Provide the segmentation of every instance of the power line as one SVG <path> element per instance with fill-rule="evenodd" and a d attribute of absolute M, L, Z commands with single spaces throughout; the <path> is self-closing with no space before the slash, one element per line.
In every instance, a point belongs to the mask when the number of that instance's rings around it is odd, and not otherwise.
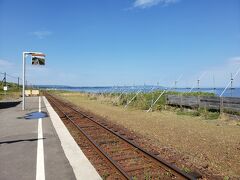
<path fill-rule="evenodd" d="M 9 74 L 6 74 L 7 76 L 11 78 L 17 79 L 20 78 Z"/>
<path fill-rule="evenodd" d="M 10 78 L 17 80 L 17 86 L 19 87 L 20 86 L 20 82 L 21 78 L 13 75 L 11 75 L 5 72 L 3 73 L 4 72 L 0 72 L 0 74 L 4 75 L 4 77 L 2 81 L 1 80 L 1 84 L 4 84 L 2 85 L 7 86 L 7 77 Z"/>
<path fill-rule="evenodd" d="M 240 71 L 240 66 L 239 68 L 236 72 L 232 78 L 231 76 L 231 79 L 225 88 L 220 95 L 221 98 L 227 89 L 231 84 L 233 80 L 233 78 L 234 80 L 236 76 L 237 78 L 237 74 L 238 75 Z"/>
<path fill-rule="evenodd" d="M 0 74 L 1 74 L 5 75 L 6 73 L 6 77 L 7 76 L 14 79 L 18 79 L 18 77 L 21 81 L 20 75 L 19 77 L 12 75 L 11 75 L 7 73 L 0 72 Z"/>

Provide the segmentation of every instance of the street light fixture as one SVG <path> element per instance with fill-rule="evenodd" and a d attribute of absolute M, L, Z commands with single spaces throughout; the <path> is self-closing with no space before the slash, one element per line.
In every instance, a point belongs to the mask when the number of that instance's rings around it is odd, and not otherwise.
<path fill-rule="evenodd" d="M 45 57 L 45 54 L 44 54 L 40 52 L 23 52 L 23 71 L 22 78 L 23 76 L 22 81 L 23 79 L 22 86 L 22 110 L 25 110 L 25 76 L 26 62 L 25 58 L 29 55 L 32 56 L 36 56 Z"/>

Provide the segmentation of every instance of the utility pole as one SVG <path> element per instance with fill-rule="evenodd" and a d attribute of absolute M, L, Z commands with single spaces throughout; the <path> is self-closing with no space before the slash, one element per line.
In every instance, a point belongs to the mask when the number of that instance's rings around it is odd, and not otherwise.
<path fill-rule="evenodd" d="M 197 82 L 197 88 L 200 89 L 200 81 L 205 74 L 205 73 L 204 71 L 198 79 Z M 195 86 L 193 85 L 189 92 L 189 93 L 193 91 L 191 90 L 193 90 Z"/>
<path fill-rule="evenodd" d="M 177 88 L 177 82 L 179 81 L 175 80 L 174 84 L 175 88 L 176 91 Z"/>
<path fill-rule="evenodd" d="M 215 92 L 216 89 L 215 76 L 213 74 L 213 89 Z"/>
<path fill-rule="evenodd" d="M 220 95 L 221 98 L 231 83 L 231 81 L 230 81 Z M 239 68 L 236 72 L 232 78 L 233 79 L 238 75 L 240 71 L 240 66 Z"/>
<path fill-rule="evenodd" d="M 230 79 L 231 83 L 231 87 L 230 88 L 231 92 L 231 96 L 232 98 L 233 85 L 233 76 L 231 72 L 231 81 Z"/>
<path fill-rule="evenodd" d="M 4 85 L 5 87 L 7 83 L 6 80 L 6 71 L 4 74 Z"/>
<path fill-rule="evenodd" d="M 19 87 L 19 82 L 20 78 L 18 76 L 18 89 Z"/>
<path fill-rule="evenodd" d="M 6 71 L 4 74 L 4 95 L 6 95 L 6 89 L 5 89 L 7 84 L 6 79 Z"/>

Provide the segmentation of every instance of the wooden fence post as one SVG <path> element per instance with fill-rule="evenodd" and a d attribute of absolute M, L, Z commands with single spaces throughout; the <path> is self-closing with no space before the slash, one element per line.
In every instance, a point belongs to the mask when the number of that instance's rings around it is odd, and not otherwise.
<path fill-rule="evenodd" d="M 223 97 L 220 97 L 220 114 L 224 113 L 223 112 L 224 107 L 223 102 Z"/>
<path fill-rule="evenodd" d="M 165 94 L 165 102 L 164 109 L 166 110 L 167 109 L 168 99 L 168 95 Z"/>
<path fill-rule="evenodd" d="M 197 98 L 198 110 L 200 109 L 200 96 L 197 96 Z"/>
<path fill-rule="evenodd" d="M 183 95 L 181 93 L 180 98 L 180 107 L 182 110 L 182 101 Z"/>

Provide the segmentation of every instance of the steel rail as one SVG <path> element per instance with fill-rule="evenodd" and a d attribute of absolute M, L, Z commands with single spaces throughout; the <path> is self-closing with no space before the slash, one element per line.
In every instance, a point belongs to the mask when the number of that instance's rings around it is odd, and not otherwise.
<path fill-rule="evenodd" d="M 64 102 L 61 101 L 55 97 L 51 96 L 53 95 L 47 94 L 50 96 L 68 106 L 69 108 L 85 117 L 103 128 L 115 135 L 121 139 L 125 141 L 133 146 L 137 149 L 142 152 L 149 157 L 150 157 L 159 163 L 165 166 L 169 169 L 170 169 L 175 172 L 179 175 L 187 179 L 192 180 L 196 180 L 196 178 L 184 172 L 175 166 L 169 163 L 163 159 L 154 155 L 153 153 L 149 152 L 143 148 L 139 147 L 138 145 L 133 142 L 132 142 L 126 138 L 122 136 L 110 129 L 106 127 L 100 123 L 96 121 L 91 117 L 80 111 L 72 107 L 68 104 Z"/>
<path fill-rule="evenodd" d="M 115 161 L 111 159 L 111 157 L 107 156 L 109 155 L 105 153 L 103 149 L 96 144 L 92 138 L 87 135 L 72 119 L 71 117 L 70 117 L 64 112 L 59 107 L 54 101 L 54 100 L 51 99 L 51 101 L 60 112 L 61 110 L 61 113 L 63 113 L 65 117 L 71 121 L 71 123 L 73 123 L 81 132 L 85 137 L 86 135 L 86 137 L 97 150 L 100 151 L 105 158 L 109 160 L 112 165 L 118 170 L 123 177 L 125 177 L 125 178 L 130 180 L 131 178 Z M 71 109 L 73 108 L 67 107 Z"/>

